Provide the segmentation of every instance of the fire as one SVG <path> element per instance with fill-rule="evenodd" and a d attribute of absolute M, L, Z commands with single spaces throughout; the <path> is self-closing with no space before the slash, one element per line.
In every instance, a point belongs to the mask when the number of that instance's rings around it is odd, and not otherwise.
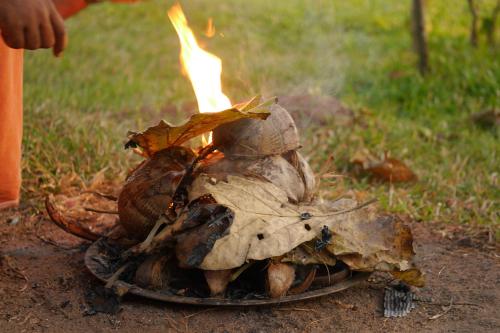
<path fill-rule="evenodd" d="M 229 99 L 222 91 L 221 79 L 222 67 L 221 59 L 214 55 L 204 50 L 199 46 L 195 37 L 192 31 L 189 27 L 185 16 L 179 3 L 177 3 L 168 10 L 168 15 L 178 35 L 181 45 L 180 57 L 183 70 L 186 72 L 192 84 L 196 97 L 200 114 L 204 113 L 221 111 L 230 108 L 232 104 Z"/>

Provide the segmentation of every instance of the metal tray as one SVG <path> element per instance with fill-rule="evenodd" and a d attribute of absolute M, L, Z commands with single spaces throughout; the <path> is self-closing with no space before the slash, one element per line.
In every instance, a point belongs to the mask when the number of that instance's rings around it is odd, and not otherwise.
<path fill-rule="evenodd" d="M 118 280 L 113 283 L 114 287 L 123 290 L 127 293 L 159 301 L 174 303 L 209 306 L 224 306 L 229 307 L 254 306 L 280 304 L 311 299 L 332 294 L 347 289 L 364 281 L 369 277 L 370 273 L 360 272 L 354 272 L 347 270 L 343 270 L 332 274 L 327 278 L 334 283 L 324 287 L 321 287 L 298 294 L 284 296 L 280 298 L 250 299 L 233 299 L 217 297 L 190 297 L 177 295 L 167 291 L 146 289 L 124 281 Z M 107 244 L 106 240 L 102 238 L 93 243 L 86 252 L 85 257 L 85 265 L 95 277 L 104 282 L 108 282 L 110 274 L 103 273 L 109 268 L 105 266 L 109 263 L 111 256 L 110 253 L 110 248 Z"/>

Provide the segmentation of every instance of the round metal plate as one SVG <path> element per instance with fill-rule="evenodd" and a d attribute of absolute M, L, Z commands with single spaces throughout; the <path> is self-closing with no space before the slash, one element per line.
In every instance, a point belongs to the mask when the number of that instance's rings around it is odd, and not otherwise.
<path fill-rule="evenodd" d="M 119 280 L 114 283 L 114 286 L 129 293 L 151 299 L 167 302 L 196 305 L 215 306 L 250 306 L 280 304 L 320 297 L 335 293 L 349 288 L 365 280 L 369 277 L 370 273 L 358 272 L 341 271 L 334 274 L 329 278 L 338 282 L 328 286 L 294 295 L 289 295 L 278 298 L 256 299 L 233 299 L 210 297 L 205 298 L 181 296 L 173 294 L 168 292 L 145 289 L 129 283 Z M 106 283 L 111 274 L 105 272 L 109 269 L 109 260 L 110 256 L 108 252 L 110 248 L 107 244 L 105 239 L 100 239 L 93 243 L 88 249 L 85 255 L 85 265 L 95 277 Z"/>

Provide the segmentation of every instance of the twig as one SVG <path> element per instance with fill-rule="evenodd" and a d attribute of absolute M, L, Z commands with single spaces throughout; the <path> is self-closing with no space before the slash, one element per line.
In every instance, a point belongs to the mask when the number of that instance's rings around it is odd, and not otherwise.
<path fill-rule="evenodd" d="M 164 216 L 160 216 L 160 217 L 157 221 L 152 229 L 146 238 L 140 245 L 141 248 L 145 248 L 148 247 L 151 242 L 156 235 L 158 231 L 162 225 L 167 223 L 167 222 Z"/>
<path fill-rule="evenodd" d="M 117 201 L 118 199 L 116 196 L 108 194 L 105 194 L 97 191 L 91 190 L 86 190 L 81 193 L 88 193 L 93 194 L 100 197 L 107 199 L 111 201 Z"/>
<path fill-rule="evenodd" d="M 443 272 L 446 267 L 446 265 L 445 265 L 439 270 L 441 271 L 439 271 L 437 276 L 440 277 L 441 273 Z"/>
<path fill-rule="evenodd" d="M 131 262 L 128 262 L 122 266 L 116 271 L 113 274 L 107 281 L 106 285 L 104 286 L 107 288 L 111 288 L 115 282 L 119 279 L 120 275 L 130 266 Z"/>
<path fill-rule="evenodd" d="M 87 211 L 98 213 L 109 214 L 118 214 L 118 211 L 114 210 L 105 210 L 89 207 L 85 207 L 83 208 Z"/>
<path fill-rule="evenodd" d="M 426 303 L 430 305 L 445 306 L 449 306 L 450 304 L 451 303 L 446 303 L 436 302 L 425 300 L 417 298 L 418 299 L 414 299 L 415 302 L 419 302 Z M 484 306 L 479 305 L 479 304 L 464 302 L 454 302 L 453 305 L 462 306 L 474 306 L 482 308 Z"/>
<path fill-rule="evenodd" d="M 182 332 L 178 327 L 176 321 L 167 314 L 165 314 L 165 317 L 169 323 L 171 328 L 172 328 L 176 331 L 178 332 Z"/>
<path fill-rule="evenodd" d="M 352 208 L 331 213 L 328 214 L 314 215 L 316 217 L 324 217 L 338 215 L 347 213 L 355 211 L 361 209 L 374 203 L 378 201 L 376 198 L 370 200 L 360 204 Z"/>
<path fill-rule="evenodd" d="M 58 243 L 39 234 L 36 234 L 37 238 L 44 242 L 48 244 L 64 250 L 74 250 L 79 248 L 80 246 L 81 245 L 69 246 L 65 246 Z"/>
<path fill-rule="evenodd" d="M 443 316 L 450 311 L 453 305 L 453 297 L 450 301 L 449 305 L 446 307 L 442 309 L 445 311 L 441 312 L 443 313 L 437 314 L 429 318 L 429 320 L 434 320 L 439 318 Z"/>
<path fill-rule="evenodd" d="M 325 174 L 326 175 L 329 171 L 330 169 L 333 164 L 334 159 L 334 155 L 332 154 L 330 154 L 325 162 L 319 171 L 316 176 L 316 185 L 314 191 L 314 193 L 317 193 L 320 187 L 321 181 L 321 180 Z"/>
<path fill-rule="evenodd" d="M 189 315 L 185 315 L 184 318 L 185 319 L 187 320 L 188 319 L 197 315 L 210 311 L 214 310 L 216 308 L 208 308 L 206 309 Z"/>
<path fill-rule="evenodd" d="M 305 326 L 304 330 L 305 332 L 307 328 L 312 325 L 321 321 L 323 321 L 329 319 L 330 319 L 336 316 L 337 315 L 331 315 L 333 316 L 329 316 L 322 318 L 312 321 Z"/>
<path fill-rule="evenodd" d="M 22 292 L 26 290 L 28 286 L 28 279 L 26 275 L 25 275 L 23 271 L 13 265 L 11 261 L 12 260 L 10 256 L 4 255 L 0 255 L 0 262 L 2 265 L 5 264 L 5 266 L 11 270 L 17 278 L 23 279 L 25 281 L 25 285 L 17 291 Z"/>
<path fill-rule="evenodd" d="M 372 199 L 368 201 L 367 201 L 352 208 L 336 211 L 331 213 L 323 214 L 316 214 L 309 216 L 312 217 L 326 217 L 339 215 L 348 213 L 361 209 L 374 203 L 378 201 L 378 199 Z M 267 213 L 259 213 L 251 211 L 250 213 L 254 214 L 255 215 L 268 216 L 291 217 L 298 217 L 302 219 L 300 215 L 299 216 L 295 215 L 281 215 L 277 213 L 273 214 Z M 230 204 L 226 204 L 228 208 L 232 209 L 236 206 L 234 206 Z M 240 211 L 244 212 L 248 212 L 246 210 L 242 209 L 239 207 L 237 207 Z"/>
<path fill-rule="evenodd" d="M 294 307 L 296 308 L 278 308 L 274 310 L 279 311 L 297 311 L 312 312 L 317 313 L 319 314 L 320 312 L 316 310 L 307 308 L 300 308 Z"/>

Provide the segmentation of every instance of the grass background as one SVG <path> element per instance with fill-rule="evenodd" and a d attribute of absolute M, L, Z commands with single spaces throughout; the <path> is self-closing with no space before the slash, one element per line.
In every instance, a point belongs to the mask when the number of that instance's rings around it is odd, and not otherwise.
<path fill-rule="evenodd" d="M 377 155 L 385 152 L 406 162 L 419 176 L 418 183 L 403 185 L 374 184 L 366 178 L 337 178 L 327 186 L 332 195 L 350 189 L 378 197 L 386 210 L 407 213 L 417 219 L 498 226 L 499 207 L 499 128 L 487 130 L 477 127 L 469 121 L 470 114 L 499 106 L 500 69 L 498 48 L 486 47 L 483 34 L 476 50 L 468 42 L 469 15 L 466 1 L 430 1 L 427 10 L 431 73 L 423 79 L 416 70 L 409 29 L 410 1 L 386 0 L 317 1 L 298 0 L 276 1 L 253 0 L 211 1 L 194 0 L 181 2 L 191 26 L 205 47 L 223 59 L 223 88 L 234 103 L 260 93 L 266 96 L 300 94 L 337 97 L 363 118 L 363 124 L 341 129 L 333 124 L 319 128 L 311 127 L 304 130 L 304 152 L 311 160 L 313 169 L 318 170 L 329 155 L 334 154 L 336 172 L 349 173 L 351 156 L 364 148 Z M 138 160 L 122 150 L 127 130 L 143 128 L 173 114 L 164 111 L 167 106 L 180 106 L 195 101 L 189 81 L 180 75 L 178 39 L 165 14 L 173 1 L 152 0 L 132 5 L 95 4 L 68 21 L 69 44 L 62 59 L 53 58 L 49 51 L 26 52 L 25 75 L 24 198 L 37 205 L 41 194 L 60 191 L 60 179 L 66 174 L 78 174 L 85 182 L 102 169 L 111 177 L 128 168 Z M 213 17 L 218 34 L 212 40 L 202 37 L 208 17 Z M 494 0 L 478 1 L 483 17 L 496 5 Z"/>

